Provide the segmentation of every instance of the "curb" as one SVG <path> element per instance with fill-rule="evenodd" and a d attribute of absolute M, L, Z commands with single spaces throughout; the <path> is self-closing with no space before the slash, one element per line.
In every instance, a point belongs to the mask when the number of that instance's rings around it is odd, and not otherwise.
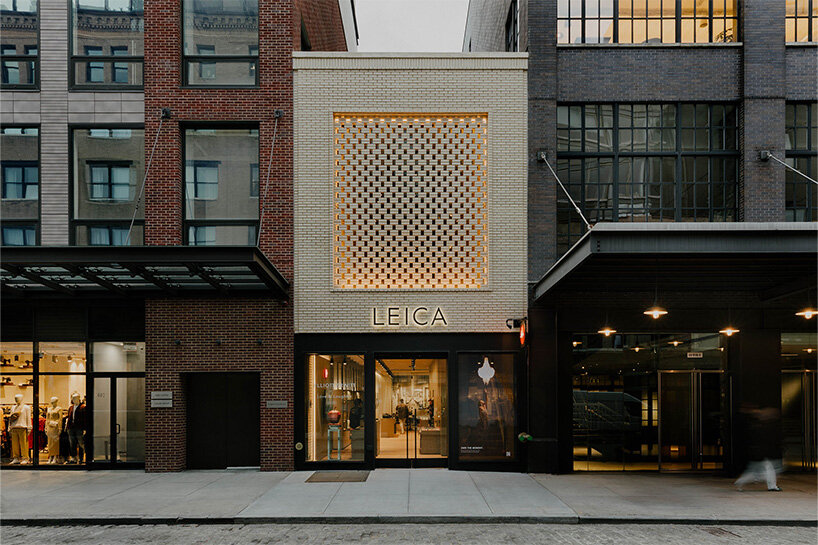
<path fill-rule="evenodd" d="M 479 516 L 470 517 L 456 516 L 345 516 L 327 517 L 323 516 L 307 517 L 236 517 L 121 517 L 99 518 L 55 518 L 1 519 L 0 523 L 5 526 L 96 526 L 119 525 L 241 525 L 264 524 L 412 524 L 559 524 L 612 525 L 636 524 L 643 525 L 693 525 L 712 526 L 716 525 L 743 526 L 814 527 L 818 527 L 818 520 L 744 519 L 709 519 L 687 518 L 674 519 L 662 518 L 629 518 L 558 516 L 547 517 L 533 516 L 509 516 L 505 517 Z"/>

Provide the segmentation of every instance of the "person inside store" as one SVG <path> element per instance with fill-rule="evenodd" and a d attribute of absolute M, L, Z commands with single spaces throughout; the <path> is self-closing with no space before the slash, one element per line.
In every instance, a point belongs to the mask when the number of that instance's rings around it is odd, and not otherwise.
<path fill-rule="evenodd" d="M 428 426 L 430 427 L 434 427 L 434 399 L 430 397 L 428 404 Z"/>
<path fill-rule="evenodd" d="M 401 398 L 396 408 L 396 419 L 400 426 L 401 431 L 399 432 L 402 434 L 406 432 L 408 423 L 409 411 L 408 406 L 404 403 L 404 399 Z"/>
<path fill-rule="evenodd" d="M 30 463 L 28 440 L 28 435 L 31 429 L 32 416 L 30 406 L 24 403 L 22 394 L 17 394 L 14 396 L 15 404 L 9 416 L 9 427 L 12 447 L 11 451 L 12 459 L 11 464 L 26 464 Z"/>
<path fill-rule="evenodd" d="M 68 434 L 69 444 L 69 463 L 82 463 L 85 452 L 85 437 L 87 425 L 86 416 L 86 406 L 82 401 L 80 394 L 75 391 L 71 396 L 71 402 L 65 422 L 65 428 Z"/>
<path fill-rule="evenodd" d="M 356 398 L 353 403 L 353 406 L 350 411 L 349 416 L 349 424 L 351 429 L 356 429 L 361 426 L 361 421 L 363 417 L 363 406 L 361 398 Z"/>

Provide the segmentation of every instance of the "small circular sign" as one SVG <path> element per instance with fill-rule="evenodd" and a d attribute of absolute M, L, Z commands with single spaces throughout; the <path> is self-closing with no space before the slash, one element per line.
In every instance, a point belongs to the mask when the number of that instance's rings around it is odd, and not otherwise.
<path fill-rule="evenodd" d="M 302 442 L 298 442 L 295 444 L 295 448 L 298 452 L 299 451 L 303 450 L 304 447 Z"/>

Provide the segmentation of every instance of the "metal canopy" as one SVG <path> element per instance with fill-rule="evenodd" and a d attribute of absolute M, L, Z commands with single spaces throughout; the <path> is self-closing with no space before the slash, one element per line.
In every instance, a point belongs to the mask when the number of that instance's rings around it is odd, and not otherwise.
<path fill-rule="evenodd" d="M 175 296 L 222 296 L 253 295 L 287 298 L 289 284 L 258 248 L 231 246 L 207 247 L 183 246 L 134 246 L 130 247 L 5 247 L 0 255 L 0 282 L 4 296 L 19 297 L 42 296 L 105 296 L 144 297 L 160 295 Z"/>
<path fill-rule="evenodd" d="M 575 292 L 598 293 L 623 293 L 631 291 L 652 291 L 657 283 L 662 290 L 686 291 L 751 291 L 759 294 L 762 300 L 771 300 L 815 285 L 818 259 L 818 223 L 701 223 L 697 224 L 599 223 L 588 232 L 534 285 L 534 300 L 542 303 L 558 295 Z"/>

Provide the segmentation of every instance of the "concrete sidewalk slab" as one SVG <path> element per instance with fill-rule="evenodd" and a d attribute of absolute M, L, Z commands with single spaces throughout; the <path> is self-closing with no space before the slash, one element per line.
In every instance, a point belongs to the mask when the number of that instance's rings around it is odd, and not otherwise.
<path fill-rule="evenodd" d="M 533 475 L 514 473 L 452 471 L 443 469 L 380 469 L 372 471 L 365 482 L 306 482 L 313 472 L 263 473 L 254 470 L 202 471 L 162 474 L 127 471 L 58 472 L 8 471 L 0 472 L 0 516 L 4 524 L 126 524 L 309 522 L 317 523 L 386 522 L 440 523 L 445 522 L 631 523 L 638 522 L 816 525 L 816 475 L 789 475 L 779 480 L 784 492 L 749 491 L 737 493 L 730 479 L 709 475 L 624 474 L 594 473 L 563 475 Z"/>

